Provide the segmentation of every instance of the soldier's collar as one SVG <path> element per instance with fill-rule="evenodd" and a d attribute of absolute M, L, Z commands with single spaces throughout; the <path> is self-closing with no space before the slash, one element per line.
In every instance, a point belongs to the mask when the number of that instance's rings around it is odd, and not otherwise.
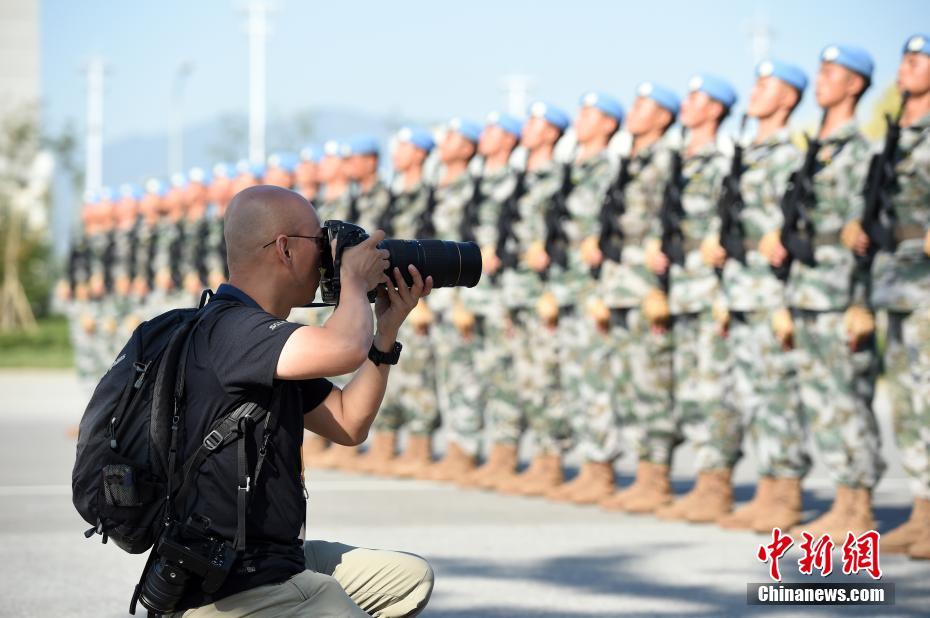
<path fill-rule="evenodd" d="M 836 127 L 822 142 L 827 143 L 844 142 L 855 136 L 859 131 L 858 125 L 854 117 Z"/>

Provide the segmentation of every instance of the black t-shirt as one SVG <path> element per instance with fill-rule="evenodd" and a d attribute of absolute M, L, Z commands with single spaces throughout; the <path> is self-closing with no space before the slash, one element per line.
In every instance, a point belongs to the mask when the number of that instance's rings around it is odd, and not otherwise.
<path fill-rule="evenodd" d="M 200 591 L 200 580 L 194 577 L 177 609 L 196 607 L 256 586 L 284 581 L 305 569 L 301 533 L 307 511 L 301 475 L 301 452 L 304 414 L 318 406 L 330 393 L 333 385 L 327 380 L 284 381 L 273 378 L 284 342 L 301 325 L 284 321 L 262 310 L 257 303 L 239 290 L 224 283 L 210 303 L 209 310 L 193 334 L 186 373 L 185 458 L 196 450 L 214 423 L 244 401 L 256 401 L 278 416 L 259 478 L 253 480 L 246 524 L 247 549 L 236 560 L 224 585 L 212 596 Z M 237 528 L 237 443 L 220 449 L 203 463 L 187 505 L 178 505 L 183 519 L 193 513 L 210 518 L 212 531 L 232 542 Z M 250 471 L 254 470 L 264 429 L 263 420 L 245 437 Z"/>

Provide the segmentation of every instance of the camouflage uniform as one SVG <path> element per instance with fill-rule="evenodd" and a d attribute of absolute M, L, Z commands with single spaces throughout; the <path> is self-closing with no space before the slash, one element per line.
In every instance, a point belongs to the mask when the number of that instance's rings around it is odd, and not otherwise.
<path fill-rule="evenodd" d="M 155 238 L 155 249 L 152 259 L 153 271 L 156 275 L 160 272 L 167 272 L 171 278 L 171 288 L 166 290 L 155 288 L 150 294 L 152 301 L 151 311 L 153 316 L 164 312 L 189 305 L 187 296 L 183 288 L 183 280 L 180 255 L 184 240 L 184 220 L 172 221 L 164 216 L 158 223 Z"/>
<path fill-rule="evenodd" d="M 555 454 L 570 447 L 571 418 L 567 411 L 560 387 L 560 350 L 557 329 L 545 325 L 538 315 L 536 307 L 547 286 L 542 277 L 520 260 L 515 268 L 505 270 L 501 275 L 502 294 L 514 316 L 511 343 L 517 389 L 526 419 L 539 453 Z M 527 173 L 525 179 L 525 192 L 518 203 L 518 218 L 513 227 L 514 247 L 507 247 L 518 256 L 524 255 L 532 244 L 545 238 L 545 213 L 562 184 L 563 166 L 551 161 Z"/>
<path fill-rule="evenodd" d="M 115 310 L 116 324 L 110 343 L 110 357 L 114 358 L 129 339 L 135 326 L 141 321 L 138 305 L 131 292 L 120 294 L 114 285 L 112 293 L 112 303 Z M 127 280 L 131 282 L 135 274 L 135 249 L 138 223 L 128 228 L 119 228 L 114 231 L 113 244 L 112 276 L 114 283 L 120 280 Z"/>
<path fill-rule="evenodd" d="M 474 366 L 476 381 L 484 388 L 472 406 L 473 413 L 479 415 L 484 410 L 492 444 L 517 444 L 523 429 L 523 421 L 513 369 L 514 365 L 513 353 L 514 343 L 513 329 L 510 325 L 510 309 L 501 291 L 500 276 L 494 277 L 484 274 L 476 287 L 461 294 L 463 306 L 478 317 L 483 326 L 477 336 Z M 514 192 L 517 180 L 514 172 L 508 165 L 493 171 L 485 170 L 479 181 L 481 200 L 477 207 L 477 224 L 472 231 L 479 247 L 496 250 L 498 235 L 498 222 L 503 205 Z"/>
<path fill-rule="evenodd" d="M 854 255 L 840 242 L 840 232 L 845 223 L 861 217 L 863 207 L 862 190 L 869 146 L 853 122 L 838 128 L 824 141 L 818 155 L 820 168 L 813 177 L 817 207 L 808 214 L 813 225 L 816 266 L 809 266 L 797 260 L 793 262 L 787 288 L 787 297 L 793 313 L 799 393 L 803 416 L 836 483 L 854 488 L 875 486 L 884 470 L 878 428 L 871 406 L 877 368 L 874 337 L 858 352 L 850 353 L 843 316 L 852 298 L 851 284 L 855 266 Z"/>
<path fill-rule="evenodd" d="M 348 189 L 341 195 L 332 199 L 325 197 L 320 203 L 318 211 L 321 222 L 329 220 L 334 220 L 349 221 L 349 216 L 352 206 L 353 197 Z"/>
<path fill-rule="evenodd" d="M 682 241 L 685 254 L 683 264 L 670 264 L 668 302 L 672 318 L 674 403 L 674 418 L 683 434 L 694 446 L 698 471 L 733 468 L 740 456 L 740 436 L 738 412 L 725 402 L 726 382 L 728 375 L 726 342 L 717 334 L 718 327 L 711 310 L 721 292 L 718 278 L 712 268 L 703 262 L 699 248 L 703 239 L 717 230 L 716 208 L 723 178 L 728 170 L 727 160 L 712 141 L 683 159 L 681 201 L 685 216 L 681 224 Z M 656 241 L 660 232 L 661 223 L 656 225 Z"/>
<path fill-rule="evenodd" d="M 418 332 L 407 319 L 401 326 L 398 338 L 405 346 L 399 363 L 392 371 L 381 408 L 373 423 L 374 432 L 396 431 L 405 426 L 411 435 L 428 435 L 438 426 L 439 414 L 436 389 L 436 364 L 429 334 Z M 421 183 L 408 190 L 395 195 L 390 216 L 392 237 L 412 239 L 416 237 L 418 221 L 426 207 L 428 188 Z"/>
<path fill-rule="evenodd" d="M 158 241 L 157 236 L 159 227 L 157 223 L 153 225 L 144 220 L 137 227 L 134 262 L 136 277 L 144 279 L 149 289 L 148 294 L 142 298 L 136 298 L 137 310 L 141 319 L 146 320 L 158 314 L 154 301 L 154 259 Z"/>
<path fill-rule="evenodd" d="M 573 407 L 569 412 L 578 444 L 586 461 L 613 460 L 620 452 L 619 427 L 614 416 L 617 382 L 616 355 L 610 354 L 610 345 L 596 329 L 584 311 L 596 288 L 596 282 L 589 267 L 582 260 L 580 250 L 582 241 L 599 233 L 598 220 L 606 191 L 616 172 L 607 151 L 575 164 L 571 170 L 573 188 L 565 203 L 571 218 L 564 223 L 569 242 L 568 267 L 562 272 L 550 270 L 550 283 L 561 308 L 574 305 L 575 311 L 560 311 L 558 333 L 564 360 L 561 373 L 563 397 Z"/>
<path fill-rule="evenodd" d="M 390 193 L 387 186 L 378 179 L 369 191 L 359 194 L 355 199 L 355 204 L 358 214 L 357 224 L 370 233 L 378 228 L 379 223 L 390 201 Z"/>
<path fill-rule="evenodd" d="M 89 310 L 91 301 L 78 298 L 77 289 L 87 287 L 90 275 L 90 249 L 87 234 L 82 234 L 74 241 L 68 261 L 68 278 L 71 291 L 71 301 L 65 304 L 65 310 L 69 320 L 70 336 L 74 350 L 75 364 L 78 379 L 87 396 L 91 395 L 98 379 L 96 360 L 93 351 L 92 342 L 94 334 L 84 327 L 91 325 L 84 320 L 90 318 Z"/>
<path fill-rule="evenodd" d="M 728 258 L 723 270 L 723 288 L 727 306 L 731 315 L 727 341 L 733 383 L 732 396 L 743 417 L 743 427 L 748 431 L 757 455 L 760 475 L 782 478 L 801 478 L 809 471 L 810 459 L 805 449 L 803 428 L 795 384 L 795 375 L 790 354 L 783 351 L 771 325 L 772 311 L 786 307 L 783 283 L 774 275 L 767 260 L 757 249 L 760 238 L 767 233 L 781 229 L 783 218 L 780 205 L 790 175 L 800 164 L 799 153 L 790 141 L 787 129 L 783 129 L 762 142 L 748 146 L 744 152 L 745 170 L 741 178 L 740 186 L 745 205 L 740 215 L 746 249 L 746 264 Z M 715 426 L 712 433 L 722 429 Z"/>
<path fill-rule="evenodd" d="M 434 291 L 429 298 L 429 305 L 435 316 L 435 321 L 430 331 L 434 342 L 437 371 L 437 385 L 440 411 L 443 423 L 449 431 L 450 439 L 458 444 L 467 454 L 476 455 L 480 445 L 482 422 L 481 411 L 475 407 L 481 396 L 482 385 L 477 381 L 475 357 L 480 348 L 480 335 L 477 333 L 469 339 L 463 338 L 454 325 L 452 318 L 453 312 L 461 304 L 458 288 L 442 288 Z M 474 188 L 474 180 L 468 173 L 464 173 L 449 184 L 436 190 L 436 204 L 433 217 L 437 237 L 447 240 L 461 240 L 459 227 L 466 207 L 472 196 Z"/>
<path fill-rule="evenodd" d="M 94 367 L 93 371 L 97 379 L 105 373 L 115 357 L 112 351 L 112 340 L 115 334 L 117 323 L 117 309 L 113 301 L 112 284 L 113 232 L 110 230 L 98 232 L 89 236 L 89 271 L 91 280 L 104 280 L 104 290 L 101 296 L 91 298 L 87 307 L 87 314 L 94 322 L 94 335 L 89 342 Z"/>
<path fill-rule="evenodd" d="M 916 237 L 900 241 L 894 253 L 878 253 L 873 270 L 873 301 L 875 305 L 888 311 L 889 325 L 886 353 L 886 369 L 895 415 L 895 433 L 904 468 L 912 480 L 912 488 L 916 497 L 930 500 L 930 260 L 924 252 L 924 238 L 916 235 L 930 228 L 930 113 L 908 127 L 902 128 L 896 166 L 898 189 L 892 198 L 899 230 Z"/>

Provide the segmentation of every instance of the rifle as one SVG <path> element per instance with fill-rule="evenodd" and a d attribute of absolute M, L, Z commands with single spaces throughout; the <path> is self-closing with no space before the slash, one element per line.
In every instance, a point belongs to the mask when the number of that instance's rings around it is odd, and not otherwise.
<path fill-rule="evenodd" d="M 681 149 L 672 151 L 670 166 L 670 175 L 664 189 L 662 205 L 659 214 L 662 228 L 661 239 L 661 250 L 668 258 L 671 263 L 683 265 L 685 259 L 683 237 L 681 224 L 685 216 L 681 195 L 684 184 L 682 151 L 684 147 L 685 139 L 683 130 Z M 668 292 L 669 288 L 669 267 L 659 278 L 663 291 Z"/>
<path fill-rule="evenodd" d="M 418 218 L 418 222 L 415 237 L 418 239 L 428 239 L 433 238 L 436 234 L 435 225 L 433 219 L 433 214 L 437 205 L 436 192 L 436 185 L 431 183 L 428 187 L 427 199 L 425 208 Z"/>
<path fill-rule="evenodd" d="M 501 269 L 491 279 L 495 279 L 502 270 L 516 268 L 519 260 L 518 252 L 511 249 L 511 240 L 516 241 L 514 233 L 514 226 L 520 217 L 519 206 L 519 201 L 526 192 L 526 170 L 524 169 L 517 176 L 515 188 L 502 206 L 497 224 L 498 233 L 495 253 L 501 261 Z"/>
<path fill-rule="evenodd" d="M 893 252 L 896 247 L 895 228 L 897 219 L 891 199 L 892 194 L 897 188 L 897 179 L 894 167 L 896 163 L 898 146 L 901 131 L 900 122 L 909 94 L 905 91 L 897 114 L 893 119 L 889 113 L 885 117 L 887 128 L 882 151 L 871 158 L 864 188 L 864 196 L 865 202 L 860 226 L 869 238 L 868 249 L 864 255 L 855 254 L 856 266 L 853 276 L 853 289 L 861 284 L 867 299 L 871 294 L 871 284 L 870 273 L 875 256 L 880 251 Z"/>
<path fill-rule="evenodd" d="M 629 157 L 622 157 L 620 164 L 620 168 L 616 178 L 608 189 L 603 201 L 599 216 L 600 231 L 598 241 L 598 246 L 603 255 L 605 260 L 609 259 L 616 262 L 620 261 L 622 250 L 624 234 L 619 222 L 626 210 L 626 206 L 624 192 L 631 179 L 629 167 L 631 161 Z M 595 279 L 599 278 L 601 267 L 591 267 L 591 274 Z"/>
<path fill-rule="evenodd" d="M 739 137 L 735 143 L 733 156 L 729 173 L 723 180 L 721 196 L 718 202 L 718 214 L 721 222 L 720 235 L 720 244 L 725 250 L 728 257 L 735 259 L 745 264 L 746 258 L 740 214 L 744 206 L 744 201 L 741 193 L 740 182 L 743 171 L 743 149 Z M 744 113 L 741 122 L 739 136 L 743 135 L 747 121 L 747 117 Z"/>
<path fill-rule="evenodd" d="M 559 191 L 554 195 L 551 207 L 547 211 L 544 219 L 546 231 L 544 242 L 545 250 L 549 257 L 551 264 L 558 264 L 563 268 L 567 268 L 568 262 L 568 237 L 561 222 L 570 218 L 570 213 L 567 206 L 567 200 L 574 187 L 572 176 L 572 169 L 570 164 L 563 164 L 563 176 Z M 541 277 L 544 281 L 549 273 L 541 273 Z"/>
<path fill-rule="evenodd" d="M 360 213 L 358 203 L 359 194 L 357 189 L 351 192 L 349 206 L 347 216 L 348 221 L 352 223 L 357 223 Z"/>
<path fill-rule="evenodd" d="M 472 178 L 473 184 L 473 191 L 471 197 L 464 207 L 462 218 L 459 224 L 459 234 L 462 241 L 476 241 L 474 230 L 480 223 L 480 207 L 485 198 L 484 194 L 481 190 L 481 181 L 483 173 L 483 171 Z"/>
<path fill-rule="evenodd" d="M 780 266 L 771 268 L 778 279 L 785 281 L 789 278 L 792 261 L 796 259 L 810 266 L 815 266 L 815 261 L 813 241 L 815 233 L 809 214 L 816 206 L 816 201 L 813 184 L 813 178 L 819 168 L 817 159 L 822 143 L 817 137 L 805 136 L 807 147 L 804 161 L 801 167 L 790 175 L 786 191 L 781 200 L 781 208 L 783 215 L 783 224 L 780 234 L 780 241 L 787 251 L 788 256 Z M 824 112 L 821 129 L 826 117 Z"/>
<path fill-rule="evenodd" d="M 901 130 L 900 123 L 909 94 L 904 91 L 898 115 L 893 119 L 886 113 L 887 131 L 883 148 L 881 153 L 873 156 L 870 162 L 864 191 L 865 201 L 863 216 L 861 222 L 862 227 L 869 238 L 869 250 L 866 256 L 857 257 L 861 268 L 870 266 L 875 254 L 879 251 L 893 252 L 896 247 L 895 231 L 896 215 L 891 199 L 891 195 L 897 187 L 895 166 Z"/>

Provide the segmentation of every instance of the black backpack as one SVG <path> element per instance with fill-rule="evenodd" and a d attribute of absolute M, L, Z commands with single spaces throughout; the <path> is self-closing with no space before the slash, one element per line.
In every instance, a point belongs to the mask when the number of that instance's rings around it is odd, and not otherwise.
<path fill-rule="evenodd" d="M 200 447 L 184 461 L 177 461 L 183 424 L 185 367 L 193 329 L 212 307 L 205 302 L 213 293 L 206 289 L 197 308 L 186 308 L 169 311 L 139 325 L 110 368 L 100 380 L 81 419 L 72 482 L 73 503 L 80 514 L 93 527 L 84 533 L 87 538 L 100 533 L 105 544 L 110 537 L 123 550 L 137 555 L 151 548 L 174 513 L 172 501 L 180 503 L 190 490 L 201 464 L 218 449 L 239 440 L 239 467 L 240 489 L 238 497 L 239 529 L 235 544 L 237 550 L 245 546 L 245 512 L 247 507 L 249 482 L 257 479 L 264 457 L 262 453 L 253 472 L 247 468 L 244 440 L 238 439 L 264 417 L 266 437 L 273 428 L 266 408 L 253 402 L 243 402 L 213 424 Z"/>

